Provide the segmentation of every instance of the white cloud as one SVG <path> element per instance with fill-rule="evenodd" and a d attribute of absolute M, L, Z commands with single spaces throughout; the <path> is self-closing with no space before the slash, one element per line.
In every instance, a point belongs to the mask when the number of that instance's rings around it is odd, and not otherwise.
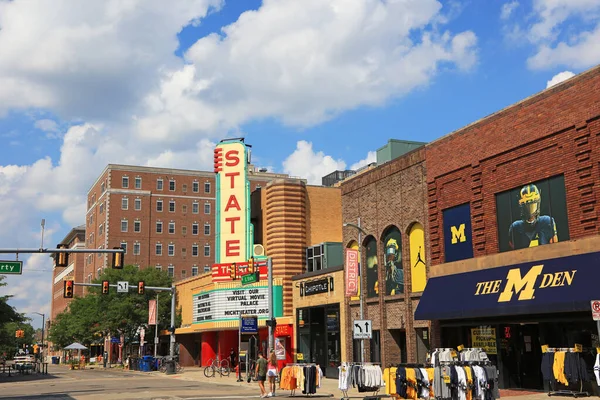
<path fill-rule="evenodd" d="M 535 53 L 526 61 L 530 69 L 541 69 L 562 66 L 579 69 L 583 69 L 600 63 L 600 2 L 596 0 L 533 0 L 533 22 L 525 29 L 518 27 L 512 29 L 523 33 L 525 38 L 536 47 Z"/>
<path fill-rule="evenodd" d="M 563 71 L 553 76 L 551 80 L 547 81 L 547 85 L 546 88 L 549 88 L 562 82 L 576 75 L 573 72 L 569 71 Z"/>
<path fill-rule="evenodd" d="M 371 163 L 376 162 L 376 155 L 377 155 L 376 151 L 369 151 L 366 158 L 359 161 L 351 165 L 350 168 L 352 170 L 357 170 Z"/>
<path fill-rule="evenodd" d="M 245 12 L 235 23 L 223 28 L 223 35 L 214 34 L 197 41 L 184 55 L 189 63 L 184 77 L 175 75 L 163 84 L 162 96 L 152 99 L 156 111 L 170 114 L 183 103 L 184 107 L 194 105 L 207 114 L 210 127 L 228 127 L 252 119 L 275 116 L 288 125 L 309 126 L 328 119 L 343 111 L 362 105 L 376 106 L 428 83 L 437 72 L 439 63 L 450 63 L 462 69 L 469 69 L 476 61 L 476 36 L 470 31 L 453 34 L 447 31 L 439 31 L 431 25 L 441 13 L 441 4 L 434 0 L 423 0 L 416 2 L 367 0 L 350 2 L 343 0 L 322 1 L 318 0 L 266 0 L 258 11 Z M 167 92 L 164 88 L 167 82 L 175 88 Z M 176 99 L 182 95 L 186 101 Z"/>
<path fill-rule="evenodd" d="M 500 17 L 503 21 L 509 19 L 514 10 L 519 6 L 519 2 L 515 0 L 508 3 L 503 4 L 502 8 L 501 9 L 501 13 Z"/>
<path fill-rule="evenodd" d="M 322 181 L 322 177 L 337 170 L 345 170 L 346 164 L 342 159 L 336 160 L 332 156 L 326 155 L 321 151 L 314 152 L 312 143 L 302 140 L 297 142 L 297 146 L 294 152 L 283 161 L 283 166 L 284 172 L 290 175 L 307 179 L 309 184 L 317 185 L 321 185 Z"/>
<path fill-rule="evenodd" d="M 0 232 L 0 240 L 8 246 L 31 246 L 30 232 L 36 230 L 42 216 L 55 223 L 62 232 L 84 222 L 87 191 L 107 163 L 117 163 L 200 169 L 211 169 L 214 140 L 240 129 L 240 124 L 271 117 L 297 127 L 313 125 L 360 106 L 377 106 L 430 83 L 442 67 L 465 71 L 475 66 L 477 37 L 472 31 L 452 32 L 443 29 L 448 19 L 439 1 L 321 0 L 265 0 L 259 10 L 244 12 L 239 19 L 218 33 L 200 39 L 186 52 L 184 61 L 174 55 L 179 46 L 177 35 L 185 25 L 199 22 L 212 8 L 219 9 L 223 0 L 172 0 L 166 8 L 162 0 L 86 0 L 84 8 L 78 0 L 55 0 L 51 2 L 0 1 L 0 117 L 6 112 L 38 110 L 36 127 L 62 140 L 59 157 L 45 157 L 26 165 L 0 166 L 0 221 L 4 233 Z M 285 170 L 320 184 L 323 175 L 346 166 L 345 162 L 312 150 L 312 144 L 300 141 L 296 150 L 284 163 Z M 300 154 L 311 158 L 311 167 L 303 167 Z"/>
<path fill-rule="evenodd" d="M 172 0 L 166 8 L 162 0 L 85 0 L 85 8 L 76 0 L 54 0 L 50 2 L 0 1 L 0 113 L 11 108 L 39 107 L 52 109 L 64 118 L 77 118 L 92 119 L 125 117 L 122 113 L 130 111 L 151 85 L 155 85 L 161 67 L 181 64 L 172 52 L 178 47 L 176 33 L 186 25 L 203 17 L 211 6 L 219 6 L 222 0 Z"/>
<path fill-rule="evenodd" d="M 54 133 L 58 131 L 59 130 L 58 125 L 55 121 L 48 119 L 42 119 L 35 122 L 34 126 L 42 131 Z"/>
<path fill-rule="evenodd" d="M 332 172 L 339 170 L 346 170 L 347 165 L 345 161 L 341 159 L 335 159 L 331 156 L 326 154 L 322 151 L 315 151 L 311 142 L 302 140 L 297 142 L 296 149 L 282 162 L 284 172 L 290 175 L 302 178 L 307 180 L 309 184 L 318 185 L 322 185 L 322 178 Z M 349 169 L 356 170 L 369 164 L 376 161 L 376 151 L 369 151 L 366 157 L 351 165 Z"/>

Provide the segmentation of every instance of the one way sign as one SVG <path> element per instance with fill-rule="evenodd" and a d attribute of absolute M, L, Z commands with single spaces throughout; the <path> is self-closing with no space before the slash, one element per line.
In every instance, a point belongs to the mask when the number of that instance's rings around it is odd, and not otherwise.
<path fill-rule="evenodd" d="M 353 339 L 372 339 L 372 324 L 371 320 L 355 320 L 353 323 Z"/>

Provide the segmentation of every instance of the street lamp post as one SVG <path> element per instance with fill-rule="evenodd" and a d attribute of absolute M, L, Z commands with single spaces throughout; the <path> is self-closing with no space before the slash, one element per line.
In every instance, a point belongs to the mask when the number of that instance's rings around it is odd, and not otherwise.
<path fill-rule="evenodd" d="M 44 313 L 32 312 L 35 314 L 42 316 L 43 320 L 42 323 L 41 340 L 42 344 L 41 357 L 43 363 L 44 361 L 44 348 L 45 348 L 44 344 L 44 340 L 45 322 L 45 315 Z"/>
<path fill-rule="evenodd" d="M 361 227 L 361 219 L 359 216 L 358 219 L 357 224 L 349 223 L 344 223 L 343 226 L 356 228 L 358 232 L 358 267 L 361 283 L 359 287 L 360 318 L 362 321 L 364 318 L 364 308 L 363 304 L 364 288 L 362 283 L 363 279 L 362 268 L 362 254 L 361 250 L 362 244 L 362 233 L 367 234 Z M 361 362 L 365 362 L 364 339 L 360 339 Z"/>

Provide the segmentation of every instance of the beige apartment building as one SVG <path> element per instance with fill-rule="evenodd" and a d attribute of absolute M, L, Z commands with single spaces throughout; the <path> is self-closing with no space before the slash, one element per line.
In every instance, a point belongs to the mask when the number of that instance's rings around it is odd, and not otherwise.
<path fill-rule="evenodd" d="M 125 248 L 125 264 L 133 264 L 141 268 L 152 267 L 166 271 L 177 281 L 209 271 L 215 259 L 215 199 L 216 187 L 214 172 L 109 164 L 95 181 L 88 193 L 85 232 L 87 247 L 98 249 L 120 247 Z M 111 263 L 110 255 L 90 254 L 85 256 L 83 280 L 89 282 L 100 274 L 103 268 L 110 267 Z M 275 179 L 288 178 L 286 174 L 275 174 L 249 165 L 248 175 L 251 192 Z"/>

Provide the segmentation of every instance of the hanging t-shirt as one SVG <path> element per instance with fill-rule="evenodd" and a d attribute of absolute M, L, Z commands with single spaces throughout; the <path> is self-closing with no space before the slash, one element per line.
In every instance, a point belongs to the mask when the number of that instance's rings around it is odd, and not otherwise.
<path fill-rule="evenodd" d="M 338 367 L 339 372 L 338 381 L 338 389 L 344 391 L 348 390 L 348 378 L 349 372 L 348 368 L 344 365 L 340 365 L 342 366 Z"/>

